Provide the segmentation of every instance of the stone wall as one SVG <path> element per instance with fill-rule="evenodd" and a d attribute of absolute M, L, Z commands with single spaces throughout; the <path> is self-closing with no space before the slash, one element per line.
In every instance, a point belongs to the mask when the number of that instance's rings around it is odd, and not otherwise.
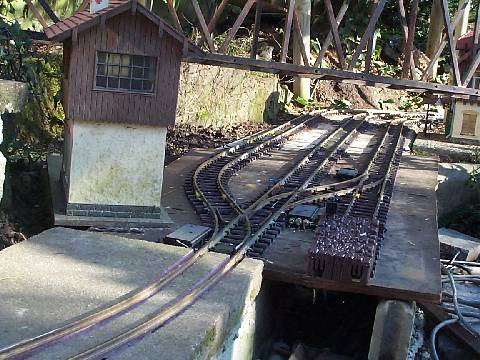
<path fill-rule="evenodd" d="M 3 125 L 4 117 L 9 115 L 6 113 L 18 112 L 28 98 L 28 91 L 27 84 L 14 81 L 0 79 L 0 135 L 1 133 L 0 143 L 3 142 Z M 0 151 L 0 201 L 3 196 L 3 186 L 5 179 L 5 172 L 6 160 L 3 154 Z"/>
<path fill-rule="evenodd" d="M 255 122 L 261 122 L 275 116 L 278 111 L 278 102 L 284 92 L 278 83 L 276 75 L 205 65 L 182 63 L 178 102 L 176 124 L 187 123 L 196 125 L 217 127 L 250 121 Z"/>

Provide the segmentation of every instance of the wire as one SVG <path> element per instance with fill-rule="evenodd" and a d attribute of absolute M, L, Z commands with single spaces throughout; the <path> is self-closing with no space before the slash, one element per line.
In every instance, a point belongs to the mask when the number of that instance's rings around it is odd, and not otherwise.
<path fill-rule="evenodd" d="M 430 343 L 431 351 L 434 360 L 439 360 L 438 354 L 437 354 L 435 342 L 436 336 L 439 330 L 446 326 L 454 323 L 458 321 L 458 318 L 454 318 L 452 319 L 448 319 L 441 322 L 435 326 L 432 330 L 430 337 Z"/>
<path fill-rule="evenodd" d="M 474 335 L 478 335 L 474 328 L 464 319 L 460 310 L 457 297 L 457 291 L 454 278 L 450 270 L 445 267 L 444 267 L 450 280 L 452 291 L 453 302 L 456 312 L 457 317 L 458 315 L 458 319 L 463 326 Z"/>
<path fill-rule="evenodd" d="M 443 263 L 450 264 L 458 264 L 472 266 L 476 267 L 480 267 L 480 263 L 478 262 L 464 261 L 458 260 L 452 261 L 454 260 L 445 259 L 441 259 L 442 264 Z"/>

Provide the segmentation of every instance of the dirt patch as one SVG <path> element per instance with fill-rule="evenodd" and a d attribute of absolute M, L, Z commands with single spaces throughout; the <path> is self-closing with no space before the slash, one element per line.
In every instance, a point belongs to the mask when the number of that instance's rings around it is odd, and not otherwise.
<path fill-rule="evenodd" d="M 347 100 L 351 103 L 351 107 L 355 109 L 380 109 L 387 104 L 392 108 L 398 108 L 400 105 L 402 96 L 406 97 L 409 94 L 405 91 L 397 90 L 393 90 L 386 88 L 380 88 L 357 85 L 326 80 L 319 80 L 315 87 L 314 95 L 320 106 L 330 107 L 335 100 Z"/>
<path fill-rule="evenodd" d="M 271 127 L 273 125 L 262 123 L 246 123 L 237 125 L 227 126 L 221 129 L 216 129 L 209 127 L 202 127 L 185 124 L 179 124 L 168 129 L 167 139 L 166 158 L 165 164 L 168 164 L 194 148 L 217 148 L 241 138 Z"/>

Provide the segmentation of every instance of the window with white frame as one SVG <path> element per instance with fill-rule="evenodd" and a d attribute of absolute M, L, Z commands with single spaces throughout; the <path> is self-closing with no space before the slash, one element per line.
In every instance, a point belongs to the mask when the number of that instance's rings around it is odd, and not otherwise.
<path fill-rule="evenodd" d="M 132 92 L 153 93 L 156 67 L 155 57 L 114 53 L 108 52 L 98 51 L 96 61 L 96 70 L 95 87 L 98 89 L 103 89 Z"/>

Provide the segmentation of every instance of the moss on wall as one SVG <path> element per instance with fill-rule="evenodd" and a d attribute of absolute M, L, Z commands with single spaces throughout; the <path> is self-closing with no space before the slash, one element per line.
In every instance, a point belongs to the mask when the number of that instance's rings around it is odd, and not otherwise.
<path fill-rule="evenodd" d="M 249 121 L 254 122 L 261 122 L 276 115 L 278 108 L 277 104 L 278 98 L 279 86 L 277 77 L 273 75 L 220 67 L 186 63 L 182 63 L 176 122 L 194 124 L 202 126 L 210 126 L 215 128 Z"/>

